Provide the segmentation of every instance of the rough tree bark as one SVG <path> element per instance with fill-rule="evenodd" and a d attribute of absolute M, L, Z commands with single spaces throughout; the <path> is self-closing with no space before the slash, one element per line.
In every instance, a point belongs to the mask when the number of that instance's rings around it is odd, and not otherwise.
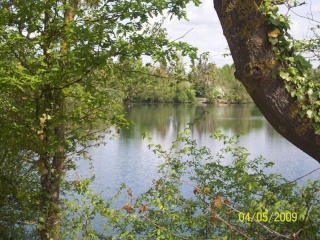
<path fill-rule="evenodd" d="M 298 107 L 296 99 L 292 97 L 287 91 L 283 80 L 274 76 L 280 64 L 275 61 L 272 46 L 268 40 L 268 33 L 273 30 L 268 23 L 266 18 L 260 12 L 258 9 L 263 0 L 214 0 L 214 6 L 219 18 L 233 58 L 236 70 L 235 77 L 240 80 L 264 116 L 275 129 L 279 133 L 288 140 L 303 151 L 315 159 L 320 163 L 320 136 L 315 134 L 313 127 L 307 119 L 301 117 L 298 113 Z"/>
<path fill-rule="evenodd" d="M 60 197 L 60 188 L 64 167 L 64 163 L 66 159 L 66 152 L 64 146 L 66 132 L 64 124 L 51 125 L 47 118 L 42 122 L 43 126 L 42 142 L 44 146 L 53 145 L 51 146 L 58 145 L 51 149 L 52 151 L 50 155 L 47 149 L 39 154 L 39 159 L 36 163 L 41 179 L 42 196 L 40 217 L 42 218 L 42 226 L 38 230 L 40 239 L 45 240 L 49 239 L 56 240 L 60 239 L 60 225 L 61 223 L 59 205 Z M 61 91 L 54 91 L 51 84 L 44 84 L 42 88 L 42 95 L 43 99 L 39 99 L 37 107 L 37 113 L 43 113 L 50 109 L 50 114 L 61 115 L 65 112 L 65 99 Z M 50 32 L 49 21 L 49 13 L 47 10 L 44 15 L 44 31 L 46 34 L 47 38 L 42 46 L 44 57 L 44 61 L 49 69 L 50 67 L 49 55 L 48 53 L 53 36 Z M 65 11 L 64 17 L 65 29 L 68 30 L 67 27 L 69 23 L 73 21 L 73 8 L 69 7 Z M 65 38 L 61 42 L 60 54 L 64 57 L 67 53 L 69 47 Z M 62 70 L 64 66 L 61 60 L 60 66 Z M 57 79 L 56 82 L 63 81 Z M 48 130 L 53 127 L 53 131 Z"/>

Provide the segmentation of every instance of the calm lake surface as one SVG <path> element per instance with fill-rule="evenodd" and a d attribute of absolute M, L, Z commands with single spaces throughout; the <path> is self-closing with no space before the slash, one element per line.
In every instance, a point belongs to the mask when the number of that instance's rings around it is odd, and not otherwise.
<path fill-rule="evenodd" d="M 177 137 L 177 133 L 185 128 L 187 124 L 200 115 L 202 111 L 207 111 L 205 118 L 199 125 L 195 125 L 192 129 L 192 137 L 196 139 L 199 145 L 210 147 L 215 154 L 223 146 L 210 138 L 214 131 L 219 129 L 224 133 L 230 136 L 243 132 L 244 134 L 240 139 L 240 145 L 246 147 L 252 155 L 251 159 L 261 155 L 268 161 L 272 161 L 276 163 L 271 171 L 282 174 L 289 180 L 293 180 L 310 172 L 319 167 L 319 163 L 294 146 L 278 134 L 269 124 L 254 104 L 232 105 L 217 106 L 213 105 L 187 104 L 133 104 L 125 107 L 127 120 L 134 123 L 127 129 L 122 129 L 116 138 L 108 141 L 106 146 L 90 149 L 89 153 L 92 157 L 94 169 L 92 171 L 96 176 L 93 186 L 96 192 L 102 192 L 102 197 L 109 197 L 113 195 L 122 183 L 126 183 L 127 187 L 132 189 L 134 196 L 148 189 L 152 184 L 152 180 L 157 177 L 157 167 L 162 161 L 148 149 L 148 142 L 142 138 L 142 133 L 148 131 L 151 135 L 155 143 L 160 144 L 167 148 L 171 147 L 171 142 Z M 298 181 L 302 183 L 308 179 L 320 179 L 320 172 L 319 170 Z M 80 174 L 85 176 L 89 174 L 88 165 L 82 163 L 79 170 Z"/>

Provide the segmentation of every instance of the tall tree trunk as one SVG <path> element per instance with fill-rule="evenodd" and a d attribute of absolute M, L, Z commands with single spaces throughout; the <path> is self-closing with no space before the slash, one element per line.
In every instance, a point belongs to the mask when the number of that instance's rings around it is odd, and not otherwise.
<path fill-rule="evenodd" d="M 268 40 L 268 35 L 272 30 L 265 17 L 261 13 L 258 8 L 263 0 L 214 0 L 214 6 L 219 18 L 233 58 L 236 70 L 235 77 L 240 80 L 262 113 L 277 132 L 303 151 L 315 159 L 320 163 L 320 136 L 316 134 L 314 129 L 308 119 L 301 117 L 298 113 L 298 105 L 296 99 L 292 97 L 286 90 L 284 81 L 275 75 L 280 67 L 279 63 L 275 61 L 272 46 Z"/>
<path fill-rule="evenodd" d="M 62 168 L 64 160 L 64 157 L 54 157 L 52 163 L 55 166 L 51 168 L 49 165 L 50 159 L 43 155 L 39 160 L 38 167 L 39 165 L 39 171 L 41 175 L 42 197 L 42 201 L 41 205 L 40 222 L 38 227 L 40 234 L 40 239 L 42 240 L 51 239 L 56 240 L 60 239 L 60 226 L 59 203 L 59 192 L 61 176 L 62 172 Z M 53 174 L 50 174 L 50 169 L 54 169 Z"/>
<path fill-rule="evenodd" d="M 60 221 L 59 202 L 60 186 L 63 174 L 64 164 L 66 157 L 65 149 L 63 145 L 65 141 L 65 128 L 63 124 L 55 126 L 51 126 L 50 120 L 44 116 L 40 123 L 43 127 L 42 132 L 39 136 L 45 150 L 39 154 L 39 160 L 36 162 L 41 179 L 41 189 L 42 194 L 40 218 L 38 229 L 41 240 L 51 239 L 56 240 L 60 239 Z M 60 111 L 64 111 L 64 98 L 61 96 L 55 96 L 49 93 L 50 94 L 45 94 L 44 100 L 40 102 L 41 106 L 38 108 L 49 108 L 48 104 L 53 102 L 55 107 L 51 110 L 58 116 Z M 47 149 L 48 145 L 56 145 L 55 149 L 53 149 L 53 153 L 50 154 Z M 48 85 L 46 85 L 44 89 L 48 89 Z"/>
<path fill-rule="evenodd" d="M 55 240 L 60 238 L 60 215 L 59 206 L 60 186 L 62 178 L 63 172 L 63 168 L 66 157 L 65 152 L 64 146 L 60 145 L 57 150 L 52 160 L 52 169 L 54 169 L 51 178 L 51 194 L 50 192 L 52 204 L 49 208 L 48 214 L 47 229 L 52 233 L 50 237 Z M 62 139 L 61 143 L 63 143 L 65 131 L 64 133 L 64 126 L 58 126 L 55 130 L 55 134 L 57 134 L 58 139 Z"/>
<path fill-rule="evenodd" d="M 51 239 L 47 237 L 49 237 L 49 233 L 47 230 L 48 208 L 50 204 L 50 196 L 49 196 L 51 191 L 50 188 L 50 176 L 49 171 L 50 173 L 49 164 L 50 160 L 48 154 L 45 152 L 40 155 L 38 162 L 37 160 L 37 162 L 38 170 L 41 177 L 41 192 L 42 196 L 41 201 L 41 209 L 39 223 L 37 228 L 39 231 L 40 239 Z"/>
<path fill-rule="evenodd" d="M 65 127 L 62 123 L 61 125 L 55 127 L 54 132 L 58 141 L 59 145 L 57 151 L 53 157 L 52 164 L 52 169 L 54 169 L 52 176 L 52 187 L 51 191 L 52 203 L 52 208 L 50 208 L 49 215 L 51 217 L 48 222 L 52 227 L 53 234 L 52 238 L 55 240 L 60 238 L 60 215 L 59 206 L 60 186 L 63 175 L 64 165 L 66 158 L 66 152 L 64 147 L 65 137 Z M 56 106 L 58 107 L 58 111 L 64 112 L 65 108 L 65 100 L 63 96 L 59 96 L 56 100 Z"/>
<path fill-rule="evenodd" d="M 52 151 L 50 144 L 56 148 L 50 154 L 45 151 L 39 154 L 40 156 L 37 162 L 38 170 L 41 176 L 42 198 L 42 211 L 40 214 L 40 226 L 39 231 L 40 239 L 43 240 L 51 239 L 56 240 L 60 239 L 60 213 L 59 209 L 60 191 L 60 187 L 64 169 L 64 164 L 66 157 L 66 150 L 64 146 L 65 138 L 65 125 L 58 123 L 55 127 L 51 124 L 49 119 L 45 119 L 43 123 L 42 143 L 44 148 L 49 147 Z M 65 98 L 63 92 L 60 90 L 54 89 L 50 83 L 44 85 L 42 89 L 43 99 L 39 101 L 37 114 L 40 115 L 49 110 L 50 114 L 52 113 L 58 122 L 62 122 L 65 109 Z M 65 11 L 64 19 L 65 33 L 61 42 L 60 53 L 63 59 L 68 51 L 69 47 L 67 43 L 68 33 L 68 25 L 73 19 L 73 7 L 69 7 Z M 45 57 L 44 61 L 49 69 L 50 65 L 49 58 L 47 53 L 50 48 L 51 37 L 48 12 L 45 12 L 44 23 L 44 31 L 46 34 L 47 39 L 43 47 L 43 53 Z M 63 84 L 61 79 L 55 79 L 55 85 Z M 63 68 L 66 66 L 62 58 L 61 61 L 60 67 Z M 77 4 L 77 0 L 75 3 L 71 0 L 71 5 Z"/>

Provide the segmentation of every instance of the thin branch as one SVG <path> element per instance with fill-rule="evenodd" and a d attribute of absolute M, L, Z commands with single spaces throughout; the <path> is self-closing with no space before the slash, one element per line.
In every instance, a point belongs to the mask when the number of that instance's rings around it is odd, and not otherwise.
<path fill-rule="evenodd" d="M 317 168 L 306 174 L 298 178 L 296 178 L 296 179 L 280 185 L 278 187 L 292 183 L 297 181 L 313 173 L 314 172 L 318 171 L 319 169 L 320 171 L 320 167 L 318 168 Z"/>
<path fill-rule="evenodd" d="M 319 170 L 320 170 L 320 166 L 319 168 L 317 168 L 310 172 L 302 176 L 291 181 L 287 182 L 284 183 L 279 185 L 275 188 L 273 193 L 267 200 L 268 201 L 276 194 L 277 194 L 278 191 L 275 191 L 275 190 L 279 189 L 280 190 L 283 186 L 288 185 L 297 181 Z"/>
<path fill-rule="evenodd" d="M 319 24 L 320 22 L 320 21 L 313 19 L 313 17 L 311 18 L 303 16 L 299 14 L 298 14 L 292 10 L 291 9 L 287 10 L 290 11 L 295 15 L 302 18 L 315 22 Z"/>
<path fill-rule="evenodd" d="M 313 18 L 312 5 L 312 3 L 313 5 L 312 0 L 310 0 L 310 13 L 312 20 Z"/>
<path fill-rule="evenodd" d="M 119 69 L 125 72 L 132 73 L 139 73 L 144 75 L 156 77 L 161 78 L 168 78 L 167 76 L 163 76 L 156 74 L 152 74 L 148 73 L 138 70 L 129 70 L 123 69 L 119 67 L 116 66 L 115 68 Z"/>
<path fill-rule="evenodd" d="M 191 29 L 187 31 L 184 35 L 172 41 L 173 42 L 174 42 L 185 37 L 189 32 L 193 30 L 193 28 L 191 28 Z"/>
<path fill-rule="evenodd" d="M 219 217 L 217 218 L 228 226 L 230 227 L 230 229 L 239 233 L 247 239 L 251 240 L 250 239 L 252 238 L 249 237 L 244 233 L 238 229 L 237 228 L 226 221 L 219 216 L 217 215 L 219 214 L 215 214 L 216 217 Z"/>
<path fill-rule="evenodd" d="M 91 66 L 90 68 L 86 70 L 86 71 L 83 75 L 83 76 L 75 80 L 64 85 L 60 87 L 54 87 L 50 89 L 52 90 L 61 90 L 70 86 L 76 83 L 78 83 L 82 81 L 93 69 L 95 67 Z"/>
<path fill-rule="evenodd" d="M 17 222 L 18 224 L 27 225 L 35 225 L 39 223 L 35 221 L 31 222 Z"/>
<path fill-rule="evenodd" d="M 35 74 L 23 61 L 18 55 L 17 52 L 16 54 L 13 48 L 13 46 L 10 46 L 11 51 L 21 64 L 24 68 L 26 68 L 34 77 L 35 75 Z"/>
<path fill-rule="evenodd" d="M 305 224 L 309 214 L 310 214 L 311 211 L 313 206 L 315 205 L 313 203 L 312 205 L 312 200 L 308 207 L 308 209 L 304 218 L 303 225 Z M 320 193 L 320 191 L 318 191 L 317 196 L 316 194 L 315 198 L 319 197 Z M 314 198 L 313 201 L 315 200 Z"/>
<path fill-rule="evenodd" d="M 299 229 L 294 235 L 295 236 L 299 236 L 299 234 L 305 229 L 303 228 Z"/>
<path fill-rule="evenodd" d="M 190 240 L 190 238 L 186 238 L 177 234 L 174 233 L 170 231 L 164 227 L 161 226 L 154 222 L 145 215 L 143 213 L 142 217 L 144 218 L 153 225 L 158 228 L 172 235 L 173 236 L 177 237 L 181 239 L 188 240 Z"/>

